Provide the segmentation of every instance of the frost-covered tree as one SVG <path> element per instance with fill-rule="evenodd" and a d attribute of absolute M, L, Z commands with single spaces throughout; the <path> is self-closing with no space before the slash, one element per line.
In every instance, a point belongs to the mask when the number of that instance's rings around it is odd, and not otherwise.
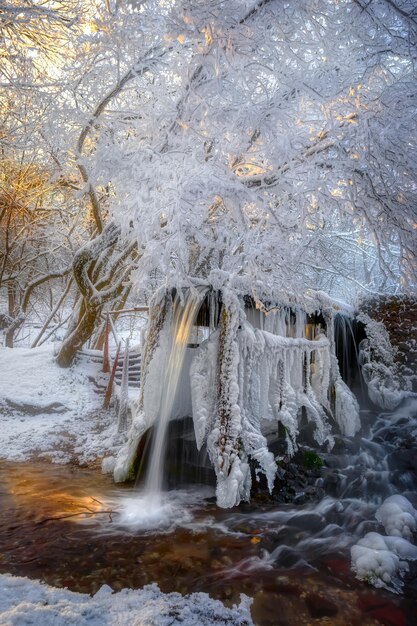
<path fill-rule="evenodd" d="M 245 291 L 281 289 L 298 293 L 311 286 L 349 297 L 361 288 L 375 291 L 397 289 L 400 278 L 412 284 L 415 279 L 416 133 L 416 95 L 415 90 L 416 18 L 409 0 L 302 0 L 296 3 L 277 0 L 188 0 L 124 2 L 89 0 L 20 3 L 14 0 L 0 10 L 4 55 L 15 55 L 16 63 L 6 64 L 2 82 L 9 93 L 26 94 L 33 116 L 29 125 L 14 124 L 20 114 L 4 115 L 9 122 L 1 141 L 18 130 L 21 146 L 41 140 L 57 179 L 69 186 L 84 215 L 88 215 L 89 244 L 75 253 L 73 267 L 79 297 L 59 362 L 69 364 L 77 348 L 100 326 L 102 310 L 126 298 L 132 283 L 150 291 L 163 282 L 180 283 L 194 279 L 220 285 L 228 282 Z"/>
<path fill-rule="evenodd" d="M 80 3 L 75 0 L 63 0 L 59 2 L 20 2 L 13 0 L 0 6 L 0 54 L 2 59 L 0 85 L 0 281 L 0 310 L 6 345 L 12 346 L 16 334 L 28 318 L 45 325 L 43 335 L 71 288 L 71 261 L 73 254 L 83 239 L 84 228 L 75 206 L 70 180 L 57 175 L 62 169 L 48 118 L 63 90 L 61 70 L 73 55 L 73 39 L 78 31 Z"/>
<path fill-rule="evenodd" d="M 332 276 L 341 276 L 374 290 L 399 280 L 400 274 L 413 280 L 415 235 L 415 126 L 416 100 L 414 88 L 415 19 L 405 6 L 383 1 L 366 6 L 352 0 L 287 3 L 271 0 L 256 2 L 176 2 L 165 16 L 159 3 L 144 3 L 144 22 L 156 10 L 165 21 L 157 45 L 160 58 L 132 83 L 130 97 L 134 115 L 102 128 L 90 166 L 94 178 L 100 185 L 109 184 L 114 195 L 110 210 L 125 232 L 133 235 L 144 252 L 135 277 L 139 285 L 146 286 L 157 277 L 174 281 L 192 277 L 216 282 L 231 278 L 238 283 L 299 291 L 317 281 L 332 288 Z"/>
<path fill-rule="evenodd" d="M 140 257 L 129 279 L 148 292 L 163 283 L 169 288 L 204 283 L 222 291 L 223 304 L 217 341 L 213 336 L 195 359 L 193 391 L 201 402 L 193 414 L 199 443 L 206 442 L 217 474 L 219 502 L 228 507 L 249 496 L 248 457 L 256 458 L 272 485 L 276 467 L 261 428 L 263 414 L 284 424 L 290 447 L 296 440 L 302 408 L 317 426 L 316 439 L 321 443 L 331 440 L 329 414 L 335 419 L 344 435 L 353 435 L 359 427 L 357 404 L 341 380 L 334 351 L 332 311 L 326 311 L 325 299 L 317 299 L 309 312 L 321 308 L 327 320 L 327 337 L 316 342 L 248 329 L 236 294 L 252 294 L 256 300 L 277 301 L 277 292 L 301 296 L 307 287 L 322 287 L 346 297 L 348 279 L 356 287 L 372 290 L 395 288 L 401 276 L 414 280 L 415 213 L 414 144 L 415 98 L 409 87 L 414 77 L 414 19 L 386 1 L 371 8 L 352 1 L 306 0 L 294 4 L 273 0 L 210 2 L 143 3 L 143 30 L 155 9 L 161 18 L 158 58 L 129 83 L 129 101 L 135 114 L 98 129 L 95 145 L 86 162 L 96 185 L 111 187 L 109 213 L 125 239 L 136 241 Z M 167 331 L 154 317 L 144 361 L 141 405 L 115 467 L 116 481 L 127 477 L 140 435 L 158 417 L 160 378 Z"/>
<path fill-rule="evenodd" d="M 29 294 L 39 293 L 49 280 L 70 273 L 74 254 L 83 244 L 100 234 L 104 226 L 108 189 L 94 187 L 89 180 L 89 172 L 82 158 L 93 149 L 96 119 L 123 87 L 128 78 L 120 78 L 121 67 L 117 41 L 112 37 L 119 24 L 112 28 L 111 8 L 104 3 L 70 0 L 23 3 L 13 0 L 0 8 L 0 22 L 3 88 L 0 93 L 2 124 L 0 137 L 2 170 L 2 206 L 0 221 L 2 239 L 0 284 L 8 289 L 9 303 L 6 324 L 6 343 L 11 346 L 13 334 L 26 318 Z M 116 280 L 118 264 L 123 262 L 124 254 L 112 255 L 108 252 L 89 276 L 97 286 L 97 292 Z M 81 322 L 81 335 L 88 338 L 94 328 L 99 311 L 97 306 L 91 307 L 88 316 L 83 303 L 91 293 L 80 290 L 75 312 Z M 62 283 L 63 292 L 51 309 L 42 312 L 50 318 L 61 305 L 69 287 L 68 283 Z M 33 186 L 33 174 L 36 170 L 42 183 Z M 28 253 L 32 244 L 43 252 L 34 255 Z M 66 256 L 64 260 L 55 251 L 66 247 Z M 45 270 L 45 263 L 36 263 L 41 257 L 51 269 Z M 73 268 L 82 266 L 78 256 Z M 74 271 L 75 284 L 81 275 Z M 22 267 L 23 272 L 16 272 L 16 266 Z M 127 58 L 126 63 L 132 65 L 132 59 Z"/>

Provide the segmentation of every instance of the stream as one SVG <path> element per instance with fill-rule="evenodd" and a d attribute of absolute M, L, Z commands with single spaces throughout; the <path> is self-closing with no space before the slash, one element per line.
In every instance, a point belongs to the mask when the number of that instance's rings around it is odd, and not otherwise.
<path fill-rule="evenodd" d="M 164 592 L 177 591 L 183 594 L 204 591 L 228 604 L 236 602 L 242 592 L 254 598 L 252 613 L 255 624 L 262 626 L 311 624 L 385 624 L 389 626 L 413 625 L 417 623 L 417 588 L 415 569 L 411 569 L 401 596 L 373 588 L 355 579 L 350 569 L 350 546 L 367 532 L 379 529 L 373 514 L 383 498 L 392 493 L 399 492 L 415 498 L 417 476 L 407 465 L 409 456 L 404 441 L 413 437 L 413 421 L 408 418 L 415 405 L 411 404 L 391 415 L 369 416 L 368 439 L 340 440 L 331 454 L 323 454 L 325 465 L 320 482 L 325 495 L 320 501 L 301 504 L 278 504 L 272 500 L 245 504 L 230 510 L 219 509 L 214 502 L 214 491 L 208 487 L 171 491 L 166 498 L 164 515 L 146 528 L 135 522 L 135 507 L 139 501 L 134 486 L 115 486 L 111 478 L 91 469 L 42 463 L 0 463 L 0 571 L 44 581 L 50 585 L 93 594 L 105 583 L 117 591 L 124 587 L 139 588 L 155 580 Z"/>
<path fill-rule="evenodd" d="M 334 451 L 322 455 L 325 465 L 319 482 L 324 495 L 320 500 L 301 504 L 284 504 L 261 498 L 227 511 L 216 507 L 213 488 L 203 487 L 172 491 L 166 495 L 163 516 L 142 527 L 136 519 L 135 506 L 141 506 L 134 486 L 115 486 L 111 478 L 91 469 L 34 462 L 22 463 L 0 462 L 0 571 L 44 581 L 50 585 L 93 594 L 105 583 L 115 590 L 140 587 L 156 581 L 163 592 L 177 591 L 183 594 L 204 591 L 228 604 L 238 601 L 241 592 L 253 598 L 252 613 L 255 624 L 260 626 L 317 624 L 411 626 L 417 623 L 417 582 L 412 565 L 401 596 L 373 588 L 355 579 L 350 569 L 350 546 L 369 531 L 380 530 L 374 516 L 376 508 L 388 494 L 401 492 L 416 504 L 417 475 L 413 470 L 414 456 L 411 445 L 415 438 L 415 401 L 391 414 L 363 414 L 362 419 L 369 422 L 367 437 L 337 440 Z"/>

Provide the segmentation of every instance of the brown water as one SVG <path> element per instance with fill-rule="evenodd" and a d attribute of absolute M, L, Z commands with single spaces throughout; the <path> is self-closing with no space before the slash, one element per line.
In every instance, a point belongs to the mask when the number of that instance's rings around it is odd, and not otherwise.
<path fill-rule="evenodd" d="M 389 626 L 409 626 L 417 624 L 417 609 L 413 597 L 399 598 L 387 592 L 375 590 L 355 580 L 349 569 L 349 550 L 336 541 L 323 550 L 305 538 L 324 536 L 319 521 L 322 517 L 310 509 L 296 509 L 303 514 L 288 519 L 289 506 L 246 506 L 234 511 L 219 511 L 211 501 L 203 501 L 193 509 L 192 521 L 169 532 L 156 532 L 123 528 L 118 525 L 118 508 L 124 497 L 133 495 L 132 487 L 115 487 L 110 478 L 92 470 L 36 463 L 14 463 L 0 462 L 0 571 L 36 579 L 75 591 L 94 593 L 105 583 L 117 591 L 123 587 L 138 588 L 155 581 L 164 592 L 178 591 L 184 594 L 202 590 L 227 603 L 235 603 L 242 592 L 254 598 L 252 613 L 255 624 L 262 626 L 302 626 L 307 624 L 341 626 L 368 626 L 382 624 Z M 299 559 L 304 543 L 306 560 Z M 330 516 L 336 517 L 330 506 Z"/>

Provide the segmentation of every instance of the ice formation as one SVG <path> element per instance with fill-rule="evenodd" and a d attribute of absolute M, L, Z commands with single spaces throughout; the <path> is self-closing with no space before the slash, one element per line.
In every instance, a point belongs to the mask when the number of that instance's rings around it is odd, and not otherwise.
<path fill-rule="evenodd" d="M 220 507 L 229 508 L 250 497 L 251 479 L 249 459 L 255 460 L 266 477 L 268 487 L 272 490 L 277 469 L 276 459 L 268 449 L 267 434 L 276 431 L 279 422 L 284 428 L 288 452 L 291 456 L 296 451 L 301 415 L 315 425 L 314 436 L 319 444 L 333 445 L 331 421 L 335 421 L 344 435 L 353 436 L 360 426 L 357 402 L 341 378 L 335 353 L 333 334 L 333 311 L 328 305 L 325 313 L 327 336 L 308 321 L 306 310 L 299 305 L 281 306 L 268 313 L 253 307 L 246 307 L 233 289 L 223 288 L 221 313 L 217 330 L 212 324 L 210 336 L 193 353 L 190 370 L 192 413 L 198 450 L 205 442 L 217 477 L 217 501 Z M 141 396 L 127 439 L 115 463 L 114 476 L 116 481 L 125 480 L 131 472 L 138 442 L 145 430 L 160 418 L 161 393 L 173 329 L 171 298 L 167 295 L 157 301 L 150 325 L 144 358 Z M 320 305 L 316 302 L 311 312 L 317 311 Z M 179 416 L 172 414 L 171 420 Z"/>
<path fill-rule="evenodd" d="M 360 580 L 366 580 L 376 587 L 384 587 L 393 591 L 400 591 L 402 583 L 401 576 L 409 570 L 408 560 L 417 560 L 417 547 L 405 539 L 397 536 L 391 536 L 385 537 L 375 532 L 369 532 L 351 548 L 352 569 Z"/>
<path fill-rule="evenodd" d="M 402 577 L 409 569 L 408 560 L 417 560 L 417 547 L 410 542 L 416 529 L 417 512 L 406 498 L 400 495 L 394 495 L 387 498 L 377 510 L 375 517 L 384 527 L 389 536 L 383 536 L 375 532 L 370 532 L 357 542 L 351 549 L 352 568 L 359 579 L 368 581 L 376 587 L 383 587 L 398 592 L 402 585 Z"/>
<path fill-rule="evenodd" d="M 223 316 L 220 327 L 200 349 L 191 366 L 193 413 L 197 445 L 199 449 L 205 441 L 217 476 L 217 500 L 220 507 L 232 507 L 241 500 L 249 499 L 251 483 L 248 458 L 256 460 L 266 477 L 268 486 L 272 490 L 277 468 L 275 460 L 268 448 L 265 432 L 275 430 L 278 422 L 284 426 L 289 455 L 297 449 L 300 416 L 303 410 L 307 418 L 315 424 L 314 436 L 319 444 L 333 444 L 329 417 L 333 414 L 343 434 L 353 436 L 360 426 L 357 402 L 340 377 L 332 341 L 323 334 L 308 340 L 305 335 L 306 313 L 300 309 L 291 325 L 289 308 L 283 308 L 264 318 L 254 309 L 245 316 L 236 297 L 229 293 L 224 300 Z M 329 391 L 332 380 L 335 392 L 334 411 L 329 400 Z"/>
<path fill-rule="evenodd" d="M 404 497 L 400 495 L 394 495 L 387 498 L 375 514 L 376 518 L 383 526 L 388 535 L 400 537 L 410 540 L 413 534 L 417 529 L 417 512 L 409 501 Z"/>
<path fill-rule="evenodd" d="M 360 343 L 359 350 L 359 356 L 362 374 L 368 389 L 368 395 L 373 403 L 385 410 L 393 410 L 399 405 L 406 395 L 404 391 L 404 381 L 399 378 L 395 365 L 395 351 L 390 342 L 389 335 L 383 323 L 373 320 L 366 314 L 361 314 L 356 318 L 365 325 L 367 338 Z"/>

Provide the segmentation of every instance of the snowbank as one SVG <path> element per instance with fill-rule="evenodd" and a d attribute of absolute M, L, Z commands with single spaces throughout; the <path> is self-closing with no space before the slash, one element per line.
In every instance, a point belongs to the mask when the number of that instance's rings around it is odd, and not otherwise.
<path fill-rule="evenodd" d="M 253 626 L 250 614 L 250 599 L 242 594 L 240 605 L 228 609 L 220 601 L 211 599 L 206 593 L 197 593 L 184 597 L 177 593 L 163 594 L 156 584 L 149 585 L 140 590 L 124 589 L 117 593 L 112 593 L 112 589 L 105 584 L 93 597 L 56 588 L 23 578 L 0 574 L 0 623 L 4 626 L 84 626 L 176 626 L 207 626 Z"/>
<path fill-rule="evenodd" d="M 78 363 L 68 369 L 61 369 L 55 362 L 53 346 L 49 345 L 33 349 L 13 348 L 0 348 L 0 412 L 2 423 L 0 434 L 0 456 L 9 460 L 23 461 L 35 456 L 44 457 L 58 463 L 67 463 L 75 457 L 80 462 L 92 461 L 113 449 L 115 426 L 115 416 L 110 412 L 104 412 L 100 409 L 104 398 L 94 392 L 94 386 L 87 378 L 97 376 L 99 366 L 91 362 Z"/>

